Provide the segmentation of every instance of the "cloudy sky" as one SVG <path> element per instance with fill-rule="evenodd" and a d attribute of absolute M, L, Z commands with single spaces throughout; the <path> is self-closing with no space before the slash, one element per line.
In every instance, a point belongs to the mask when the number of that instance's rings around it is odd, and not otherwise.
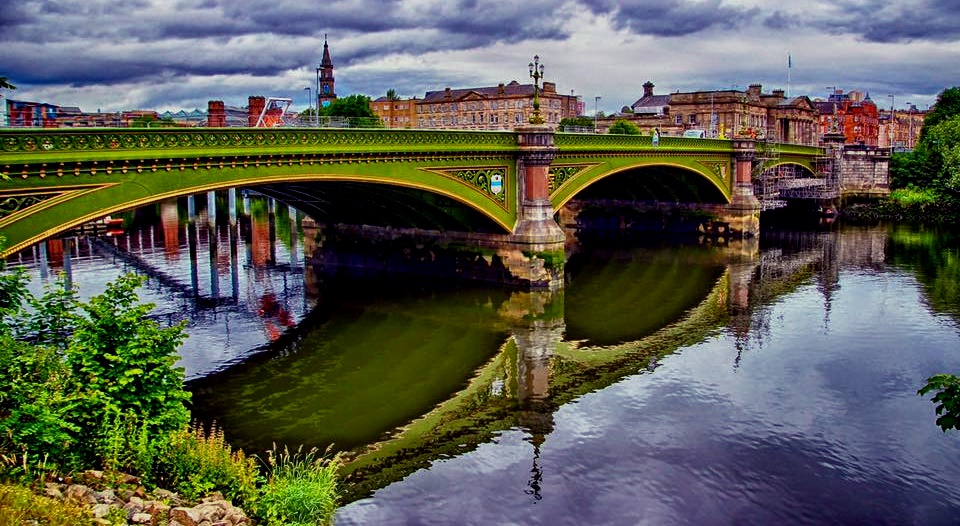
<path fill-rule="evenodd" d="M 307 87 L 315 88 L 315 70 L 321 58 L 324 35 L 328 35 L 339 96 L 359 93 L 376 98 L 392 87 L 400 96 L 423 96 L 427 90 L 495 85 L 500 82 L 530 82 L 526 65 L 538 54 L 545 67 L 545 80 L 555 82 L 559 91 L 583 96 L 588 114 L 596 107 L 608 113 L 635 102 L 648 79 L 656 85 L 655 93 L 736 88 L 759 82 L 765 92 L 783 88 L 792 95 L 825 96 L 829 87 L 866 91 L 883 107 L 911 102 L 921 108 L 931 105 L 942 89 L 960 84 L 960 2 L 953 0 L 807 0 L 798 3 L 764 0 L 274 0 L 4 0 L 0 15 L 0 73 L 19 88 L 5 97 L 81 107 L 84 111 L 205 109 L 209 99 L 243 107 L 250 95 L 293 97 L 295 110 L 307 108 Z"/>

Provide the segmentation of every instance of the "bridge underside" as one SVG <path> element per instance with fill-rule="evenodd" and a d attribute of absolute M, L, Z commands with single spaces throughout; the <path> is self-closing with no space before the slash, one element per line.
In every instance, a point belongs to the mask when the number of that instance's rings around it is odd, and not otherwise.
<path fill-rule="evenodd" d="M 620 172 L 597 181 L 577 193 L 572 199 L 578 200 L 613 199 L 627 201 L 654 201 L 683 203 L 724 204 L 728 202 L 727 198 L 715 185 L 700 174 L 681 167 L 671 166 L 644 166 Z"/>
<path fill-rule="evenodd" d="M 257 185 L 249 188 L 297 209 L 319 222 L 446 231 L 492 233 L 504 233 L 503 229 L 483 214 L 451 198 L 419 189 L 378 184 L 343 181 L 339 182 L 309 182 Z"/>

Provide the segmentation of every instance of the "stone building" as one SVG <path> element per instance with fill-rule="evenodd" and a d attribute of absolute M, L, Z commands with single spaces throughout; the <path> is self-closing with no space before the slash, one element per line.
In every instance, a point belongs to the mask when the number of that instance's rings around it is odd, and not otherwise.
<path fill-rule="evenodd" d="M 497 86 L 443 90 L 426 92 L 424 98 L 415 102 L 416 122 L 414 127 L 432 129 L 472 129 L 487 130 L 510 129 L 526 124 L 533 109 L 534 84 L 519 84 L 516 80 L 507 84 L 502 83 Z M 555 83 L 544 81 L 539 96 L 541 113 L 547 124 L 556 127 L 562 119 L 579 115 L 581 107 L 578 96 L 557 93 Z"/>
<path fill-rule="evenodd" d="M 682 135 L 686 132 L 701 133 L 706 138 L 749 137 L 801 144 L 817 144 L 818 140 L 816 113 L 812 102 L 806 96 L 787 98 L 782 90 L 775 90 L 769 94 L 762 93 L 762 85 L 753 84 L 745 91 L 735 89 L 691 92 L 677 92 L 667 95 L 657 95 L 653 93 L 654 84 L 648 81 L 643 85 L 644 95 L 631 106 L 632 114 L 621 115 L 605 120 L 602 130 L 617 119 L 626 119 L 637 125 L 643 133 L 651 133 L 654 128 L 662 135 Z"/>

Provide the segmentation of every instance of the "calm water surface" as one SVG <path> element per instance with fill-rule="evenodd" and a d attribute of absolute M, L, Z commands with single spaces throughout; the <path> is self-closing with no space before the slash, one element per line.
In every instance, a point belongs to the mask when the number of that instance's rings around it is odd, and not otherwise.
<path fill-rule="evenodd" d="M 303 261 L 305 251 L 299 225 L 278 214 L 280 228 L 218 227 L 213 235 L 200 220 L 195 240 L 182 219 L 138 226 L 116 240 L 78 241 L 69 264 L 75 284 L 95 290 L 121 271 L 153 269 L 143 297 L 158 304 L 158 318 L 191 320 L 183 360 L 195 398 L 195 414 L 222 425 L 231 441 L 257 452 L 273 442 L 335 447 L 348 453 L 345 505 L 338 511 L 336 524 L 956 524 L 960 515 L 960 434 L 936 428 L 933 404 L 915 393 L 930 374 L 960 371 L 960 242 L 951 235 L 927 231 L 862 228 L 819 233 L 764 233 L 758 254 L 705 246 L 584 244 L 568 261 L 568 287 L 559 295 L 508 292 L 493 286 L 440 285 L 398 277 L 361 278 L 324 274 Z M 36 249 L 18 258 L 40 282 L 64 265 L 52 251 L 45 268 Z"/>

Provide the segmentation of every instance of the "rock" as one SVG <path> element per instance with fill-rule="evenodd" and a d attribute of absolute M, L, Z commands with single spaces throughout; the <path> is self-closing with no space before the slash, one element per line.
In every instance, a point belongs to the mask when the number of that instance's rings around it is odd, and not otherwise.
<path fill-rule="evenodd" d="M 130 517 L 130 521 L 136 524 L 151 524 L 153 520 L 153 516 L 148 513 L 137 513 Z"/>
<path fill-rule="evenodd" d="M 92 489 L 86 486 L 77 484 L 73 484 L 67 488 L 65 495 L 65 499 L 79 503 L 92 505 L 97 504 L 96 498 L 94 497 Z"/>
<path fill-rule="evenodd" d="M 81 479 L 87 484 L 93 484 L 102 483 L 104 480 L 104 475 L 103 471 L 95 470 L 88 470 L 81 475 Z"/>
<path fill-rule="evenodd" d="M 64 496 L 62 492 L 65 486 L 56 483 L 48 482 L 45 486 L 44 494 L 48 497 L 56 499 L 61 501 L 64 500 Z"/>
<path fill-rule="evenodd" d="M 181 507 L 175 507 L 170 510 L 170 522 L 171 526 L 176 522 L 183 526 L 198 526 L 201 520 L 199 514 L 191 508 Z"/>
<path fill-rule="evenodd" d="M 183 504 L 183 500 L 179 496 L 178 494 L 164 489 L 157 489 L 154 493 L 155 497 L 159 499 L 164 500 L 170 503 L 175 505 L 179 505 Z"/>
<path fill-rule="evenodd" d="M 159 501 L 148 501 L 145 506 L 143 511 L 152 515 L 157 516 L 167 515 L 171 509 L 171 506 Z"/>
<path fill-rule="evenodd" d="M 136 514 L 144 512 L 144 507 L 142 501 L 141 501 L 135 497 L 129 502 L 123 506 L 124 513 L 125 511 L 127 517 L 129 518 Z"/>
<path fill-rule="evenodd" d="M 103 518 L 107 517 L 110 511 L 110 505 L 105 503 L 99 503 L 94 505 L 92 509 L 93 516 L 96 518 Z"/>
<path fill-rule="evenodd" d="M 111 504 L 117 501 L 117 498 L 114 491 L 111 489 L 107 489 L 103 491 L 94 492 L 94 496 L 99 503 Z"/>
<path fill-rule="evenodd" d="M 104 518 L 95 518 L 91 521 L 93 525 L 103 526 L 113 526 L 112 522 Z"/>

